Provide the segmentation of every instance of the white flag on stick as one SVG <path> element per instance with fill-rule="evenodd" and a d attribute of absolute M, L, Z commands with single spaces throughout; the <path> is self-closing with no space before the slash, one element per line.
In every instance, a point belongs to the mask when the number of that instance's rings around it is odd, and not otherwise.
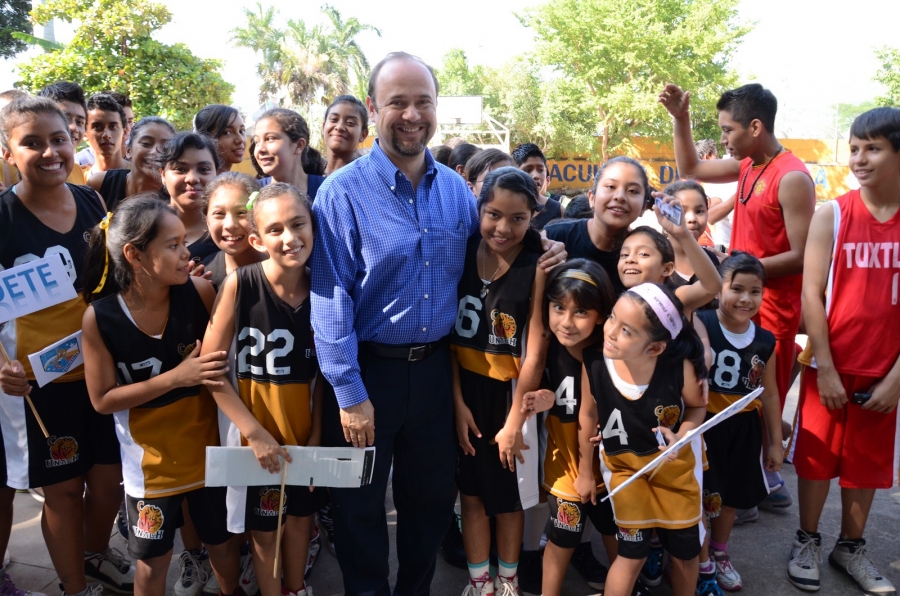
<path fill-rule="evenodd" d="M 600 501 L 605 501 L 640 477 L 651 472 L 664 463 L 666 455 L 673 451 L 677 452 L 691 441 L 693 437 L 708 430 L 739 412 L 762 394 L 764 387 L 760 387 L 735 402 L 696 428 L 674 443 L 665 451 L 624 482 L 611 491 Z"/>
<path fill-rule="evenodd" d="M 285 481 L 286 485 L 344 488 L 355 488 L 370 484 L 374 468 L 375 446 L 363 449 L 351 447 L 321 447 L 285 446 L 293 461 L 288 467 Z M 262 468 L 250 447 L 207 447 L 205 486 L 263 486 L 270 485 L 279 477 Z"/>

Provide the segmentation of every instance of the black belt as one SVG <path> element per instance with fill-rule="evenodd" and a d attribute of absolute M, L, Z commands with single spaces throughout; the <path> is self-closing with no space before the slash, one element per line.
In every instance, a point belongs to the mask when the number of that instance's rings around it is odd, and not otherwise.
<path fill-rule="evenodd" d="M 410 362 L 414 362 L 424 360 L 438 349 L 446 340 L 446 337 L 430 343 L 407 345 L 396 345 L 384 344 L 373 342 L 361 342 L 360 346 L 368 353 L 381 358 L 406 360 Z"/>

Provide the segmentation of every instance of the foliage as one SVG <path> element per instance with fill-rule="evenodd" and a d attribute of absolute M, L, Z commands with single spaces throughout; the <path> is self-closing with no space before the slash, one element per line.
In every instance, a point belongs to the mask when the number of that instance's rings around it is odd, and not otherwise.
<path fill-rule="evenodd" d="M 327 4 L 321 8 L 327 19 L 326 25 L 308 26 L 303 20 L 288 20 L 284 29 L 276 26 L 277 12 L 272 6 L 266 9 L 258 2 L 255 11 L 245 9 L 246 26 L 234 28 L 232 40 L 237 46 L 251 49 L 261 57 L 256 69 L 262 82 L 260 89 L 260 103 L 275 99 L 279 104 L 310 109 L 313 104 L 326 104 L 341 94 L 353 93 L 359 96 L 365 96 L 366 79 L 370 65 L 355 38 L 364 31 L 372 31 L 381 36 L 379 30 L 354 18 L 344 20 L 339 11 Z"/>
<path fill-rule="evenodd" d="M 160 115 L 181 129 L 190 129 L 193 116 L 203 106 L 213 103 L 229 104 L 233 86 L 223 79 L 219 72 L 221 62 L 195 57 L 185 44 L 165 45 L 151 38 L 152 33 L 172 20 L 171 14 L 164 6 L 149 0 L 48 0 L 31 11 L 34 22 L 42 24 L 54 19 L 79 23 L 73 41 L 61 50 L 41 55 L 20 66 L 20 82 L 16 85 L 34 92 L 51 83 L 62 80 L 78 82 L 88 94 L 106 90 L 114 90 L 130 95 L 136 116 Z"/>
<path fill-rule="evenodd" d="M 32 34 L 33 29 L 28 17 L 31 6 L 30 0 L 0 0 L 0 58 L 10 58 L 27 48 L 28 43 L 15 37 L 14 33 Z"/>
<path fill-rule="evenodd" d="M 870 100 L 857 104 L 838 103 L 836 106 L 836 127 L 838 131 L 847 131 L 850 127 L 857 116 L 878 106 L 875 100 Z"/>
<path fill-rule="evenodd" d="M 735 85 L 736 77 L 729 67 L 732 51 L 750 28 L 736 23 L 738 0 L 555 0 L 527 11 L 518 18 L 535 31 L 537 42 L 536 53 L 541 64 L 552 68 L 565 82 L 560 85 L 566 92 L 565 104 L 571 107 L 590 106 L 595 131 L 600 135 L 602 156 L 624 148 L 635 135 L 666 136 L 671 135 L 671 124 L 665 111 L 657 103 L 657 95 L 666 83 L 674 82 L 691 91 L 695 136 L 716 138 L 714 105 L 722 91 Z"/>
<path fill-rule="evenodd" d="M 883 106 L 900 107 L 900 49 L 894 48 L 884 47 L 876 51 L 876 55 L 881 65 L 875 77 L 876 81 L 882 83 L 885 87 L 887 92 L 885 96 L 878 97 L 876 100 L 877 104 Z"/>

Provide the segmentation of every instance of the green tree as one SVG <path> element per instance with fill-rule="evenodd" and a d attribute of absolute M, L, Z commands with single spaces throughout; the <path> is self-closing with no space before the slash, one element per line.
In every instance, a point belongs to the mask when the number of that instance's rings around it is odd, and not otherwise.
<path fill-rule="evenodd" d="M 732 52 L 749 28 L 736 22 L 738 0 L 554 0 L 520 15 L 521 22 L 534 30 L 537 40 L 536 52 L 541 64 L 552 68 L 564 80 L 560 87 L 569 87 L 571 106 L 590 105 L 593 113 L 592 126 L 601 139 L 600 152 L 605 160 L 612 151 L 620 150 L 636 135 L 671 135 L 671 125 L 665 111 L 657 105 L 657 95 L 667 82 L 675 82 L 692 92 L 692 107 L 698 137 L 709 136 L 715 125 L 715 103 L 722 91 L 735 85 L 736 77 L 729 67 Z"/>
<path fill-rule="evenodd" d="M 457 48 L 451 50 L 445 55 L 441 66 L 437 71 L 437 75 L 440 86 L 440 94 L 450 96 L 473 96 L 484 95 L 485 85 L 489 77 L 485 68 L 479 65 L 470 66 L 464 50 Z"/>
<path fill-rule="evenodd" d="M 113 90 L 128 94 L 132 100 L 136 115 L 160 115 L 182 129 L 190 128 L 193 116 L 203 106 L 213 103 L 229 103 L 233 87 L 222 78 L 220 61 L 197 58 L 184 44 L 166 45 L 151 38 L 152 33 L 171 21 L 171 14 L 163 5 L 147 0 L 48 0 L 32 11 L 32 19 L 40 25 L 54 19 L 79 23 L 73 41 L 60 50 L 40 55 L 19 67 L 20 80 L 18 85 L 35 93 L 48 84 L 62 80 L 78 82 L 88 93 Z"/>
<path fill-rule="evenodd" d="M 10 58 L 27 48 L 28 44 L 24 41 L 16 38 L 13 33 L 21 33 L 30 35 L 34 32 L 29 18 L 29 12 L 31 8 L 31 0 L 0 0 L 0 58 Z"/>
<path fill-rule="evenodd" d="M 894 48 L 884 47 L 876 51 L 876 55 L 881 65 L 875 77 L 876 81 L 884 85 L 886 89 L 886 95 L 876 98 L 877 104 L 883 106 L 900 107 L 900 49 Z"/>
<path fill-rule="evenodd" d="M 339 95 L 362 89 L 370 65 L 356 40 L 356 36 L 365 31 L 373 31 L 380 36 L 380 31 L 353 18 L 344 20 L 339 11 L 327 5 L 321 9 L 327 18 L 326 25 L 308 26 L 303 20 L 288 20 L 284 29 L 276 26 L 277 12 L 274 8 L 265 9 L 258 2 L 255 11 L 244 9 L 246 25 L 232 30 L 234 45 L 248 48 L 259 54 L 258 73 L 263 82 L 260 88 L 260 101 L 278 100 L 279 104 L 310 109 L 313 104 L 328 103 Z"/>

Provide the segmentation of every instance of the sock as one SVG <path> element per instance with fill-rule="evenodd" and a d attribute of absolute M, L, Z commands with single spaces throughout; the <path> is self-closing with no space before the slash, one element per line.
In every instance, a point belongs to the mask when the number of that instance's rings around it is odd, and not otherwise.
<path fill-rule="evenodd" d="M 537 551 L 540 547 L 540 541 L 548 520 L 549 514 L 549 504 L 545 502 L 536 505 L 525 510 L 524 515 L 523 549 L 529 551 Z M 556 498 L 551 496 L 548 498 Z"/>
<path fill-rule="evenodd" d="M 723 543 L 719 543 L 711 539 L 710 542 L 710 549 L 716 552 L 722 553 L 727 552 L 727 548 L 728 544 L 727 542 Z"/>
<path fill-rule="evenodd" d="M 704 563 L 700 563 L 699 570 L 700 574 L 712 574 L 715 568 L 714 564 L 710 559 Z"/>
<path fill-rule="evenodd" d="M 837 542 L 837 546 L 844 547 L 848 549 L 850 553 L 856 552 L 856 550 L 865 545 L 865 539 L 851 539 L 847 538 L 840 534 Z"/>
<path fill-rule="evenodd" d="M 292 594 L 297 594 L 302 591 L 306 589 L 305 581 L 298 590 L 294 591 L 289 590 L 286 586 L 282 586 L 281 591 L 282 596 L 289 596 Z M 220 592 L 220 596 L 236 596 L 236 595 L 240 589 L 238 587 L 232 595 L 225 595 L 224 592 Z"/>
<path fill-rule="evenodd" d="M 498 558 L 498 575 L 504 578 L 511 579 L 515 577 L 517 573 L 518 561 L 512 563 L 508 563 Z"/>
<path fill-rule="evenodd" d="M 474 585 L 478 582 L 481 583 L 485 583 L 490 580 L 489 563 L 489 559 L 480 563 L 474 564 L 470 562 L 467 562 L 468 569 L 471 584 Z"/>
<path fill-rule="evenodd" d="M 66 596 L 85 596 L 90 588 L 90 585 L 83 590 L 75 594 L 69 595 Z"/>

